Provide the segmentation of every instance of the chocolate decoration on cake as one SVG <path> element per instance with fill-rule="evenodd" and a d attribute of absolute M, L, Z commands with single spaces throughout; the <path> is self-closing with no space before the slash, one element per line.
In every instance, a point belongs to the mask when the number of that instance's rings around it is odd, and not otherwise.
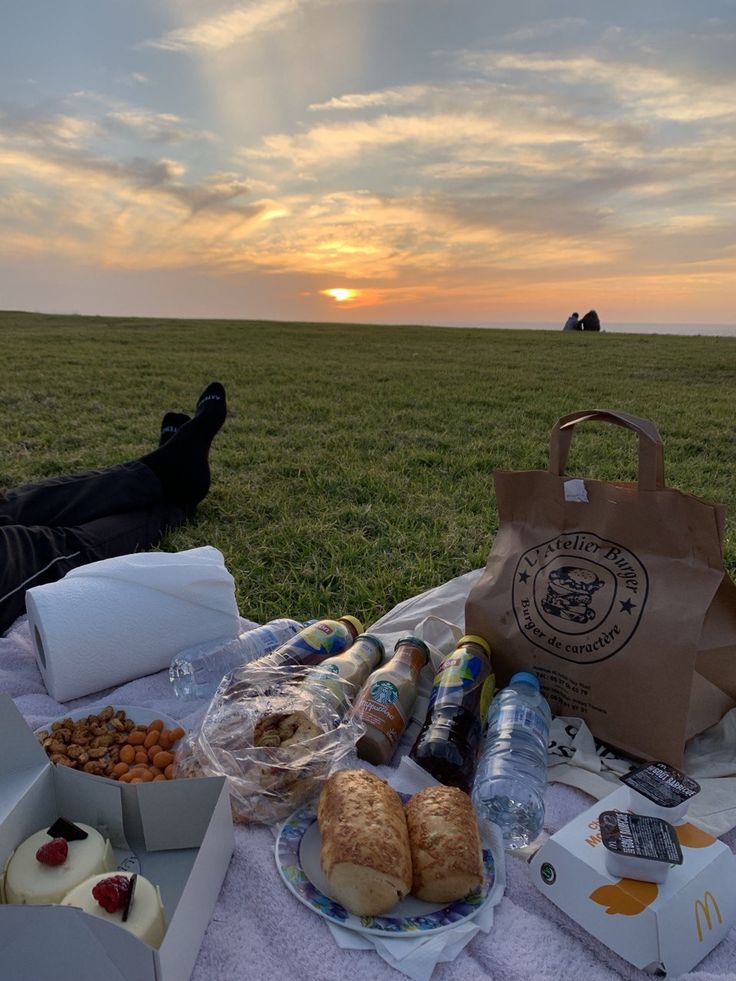
<path fill-rule="evenodd" d="M 130 877 L 129 884 L 129 888 L 126 902 L 123 910 L 122 919 L 123 923 L 127 920 L 132 903 L 137 879 L 138 875 L 135 873 Z"/>
<path fill-rule="evenodd" d="M 46 831 L 51 838 L 63 837 L 67 842 L 79 840 L 85 840 L 88 836 L 87 832 L 73 823 L 61 817 Z"/>

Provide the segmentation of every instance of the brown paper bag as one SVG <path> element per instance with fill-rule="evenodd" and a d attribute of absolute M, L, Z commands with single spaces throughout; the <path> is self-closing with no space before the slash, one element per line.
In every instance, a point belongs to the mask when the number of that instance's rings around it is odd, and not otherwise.
<path fill-rule="evenodd" d="M 500 525 L 485 570 L 469 595 L 466 607 L 466 631 L 488 638 L 499 685 L 505 685 L 516 670 L 531 670 L 537 675 L 554 714 L 583 717 L 596 737 L 633 756 L 663 760 L 679 767 L 686 738 L 717 722 L 736 699 L 736 589 L 724 571 L 722 555 L 725 509 L 664 485 L 663 443 L 653 423 L 621 412 L 597 410 L 564 416 L 552 430 L 549 471 L 494 473 Z M 638 484 L 573 480 L 563 476 L 575 425 L 586 420 L 606 421 L 628 428 L 639 435 Z"/>

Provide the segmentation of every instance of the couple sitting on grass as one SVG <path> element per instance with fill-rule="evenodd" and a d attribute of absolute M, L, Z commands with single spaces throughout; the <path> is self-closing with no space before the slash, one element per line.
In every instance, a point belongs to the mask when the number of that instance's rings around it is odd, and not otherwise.
<path fill-rule="evenodd" d="M 595 310 L 590 310 L 584 317 L 579 319 L 577 312 L 572 313 L 566 322 L 563 331 L 579 331 L 583 330 L 590 331 L 600 331 L 600 320 Z"/>
<path fill-rule="evenodd" d="M 210 487 L 209 450 L 213 439 L 225 421 L 227 411 L 225 389 L 215 381 L 204 390 L 197 403 L 194 417 L 169 411 L 162 419 L 159 447 L 143 457 L 107 469 L 51 479 L 0 493 L 0 633 L 4 633 L 25 610 L 25 593 L 30 587 L 59 580 L 71 569 L 94 561 L 153 548 L 165 533 L 191 519 Z"/>

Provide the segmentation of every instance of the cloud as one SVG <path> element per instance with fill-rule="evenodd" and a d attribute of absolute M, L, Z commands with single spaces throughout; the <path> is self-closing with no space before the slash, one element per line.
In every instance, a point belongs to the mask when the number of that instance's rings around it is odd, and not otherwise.
<path fill-rule="evenodd" d="M 181 143 L 202 140 L 214 141 L 216 138 L 212 132 L 189 127 L 180 116 L 172 113 L 161 113 L 139 107 L 129 107 L 113 110 L 103 115 L 99 124 L 111 133 L 152 143 Z"/>
<path fill-rule="evenodd" d="M 145 42 L 145 46 L 161 50 L 179 52 L 201 49 L 210 52 L 223 50 L 235 44 L 241 43 L 265 31 L 283 27 L 298 10 L 308 5 L 309 0 L 254 0 L 250 3 L 234 7 L 230 10 L 205 17 L 186 27 L 175 28 L 160 38 Z M 314 3 L 330 2 L 329 0 L 310 0 Z"/>
<path fill-rule="evenodd" d="M 218 244 L 243 234 L 273 202 L 254 200 L 249 184 L 240 174 L 224 171 L 211 173 L 195 181 L 183 180 L 187 167 L 179 160 L 132 155 L 127 159 L 114 158 L 91 148 L 102 127 L 68 116 L 35 116 L 27 112 L 0 115 L 0 186 L 11 189 L 0 195 L 0 216 L 3 232 L 0 248 L 5 254 L 48 252 L 53 238 L 53 252 L 89 261 L 114 262 L 127 267 L 180 265 L 193 260 L 217 264 Z M 91 145 L 85 145 L 79 135 L 87 136 Z"/>
<path fill-rule="evenodd" d="M 555 91 L 567 89 L 594 95 L 597 88 L 614 97 L 608 110 L 629 111 L 652 120 L 668 120 L 688 122 L 722 118 L 736 114 L 736 82 L 729 80 L 718 82 L 694 77 L 692 73 L 637 63 L 631 59 L 577 55 L 568 52 L 556 55 L 493 51 L 489 52 L 467 52 L 461 57 L 465 66 L 497 78 L 506 74 L 516 83 L 526 87 L 538 85 L 533 79 L 544 79 Z"/>
<path fill-rule="evenodd" d="M 363 93 L 355 93 L 333 98 L 325 102 L 308 105 L 308 111 L 348 110 L 397 107 L 414 103 L 424 98 L 432 88 L 425 85 L 413 85 L 397 89 L 392 89 Z"/>

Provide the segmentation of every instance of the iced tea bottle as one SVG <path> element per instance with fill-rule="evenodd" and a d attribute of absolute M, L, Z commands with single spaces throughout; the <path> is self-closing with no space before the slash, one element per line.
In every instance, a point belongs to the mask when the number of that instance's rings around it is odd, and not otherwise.
<path fill-rule="evenodd" d="M 356 747 L 358 756 L 375 765 L 381 765 L 389 762 L 409 722 L 416 699 L 420 672 L 429 659 L 429 650 L 424 641 L 409 635 L 396 643 L 393 657 L 370 676 L 356 698 L 351 717 L 361 723 L 365 730 Z"/>
<path fill-rule="evenodd" d="M 474 635 L 466 635 L 461 638 L 455 650 L 442 660 L 434 680 L 425 722 L 410 752 L 410 757 L 440 782 L 470 792 L 477 763 L 483 725 L 494 691 L 495 684 L 490 661 L 490 647 L 484 638 Z"/>
<path fill-rule="evenodd" d="M 356 638 L 363 630 L 362 624 L 354 617 L 347 615 L 336 620 L 324 619 L 307 625 L 290 639 L 271 653 L 251 663 L 248 667 L 264 668 L 283 668 L 287 667 L 316 665 L 333 655 L 341 653 L 351 646 Z"/>

